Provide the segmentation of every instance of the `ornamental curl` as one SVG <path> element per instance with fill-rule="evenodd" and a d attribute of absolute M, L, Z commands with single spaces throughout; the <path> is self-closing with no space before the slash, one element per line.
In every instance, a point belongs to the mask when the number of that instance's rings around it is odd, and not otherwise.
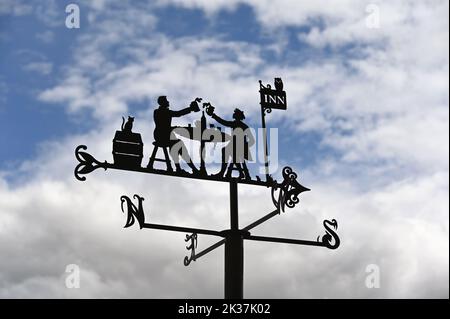
<path fill-rule="evenodd" d="M 193 233 L 190 235 L 186 234 L 186 237 L 185 242 L 189 242 L 190 240 L 190 245 L 186 246 L 186 249 L 191 251 L 191 256 L 185 256 L 184 261 L 184 265 L 187 266 L 193 261 L 196 261 L 196 257 L 195 250 L 197 247 L 197 233 Z"/>
<path fill-rule="evenodd" d="M 338 248 L 340 244 L 340 240 L 336 232 L 335 231 L 338 227 L 338 222 L 334 219 L 330 220 L 324 220 L 323 222 L 323 226 L 324 226 L 326 230 L 326 234 L 322 236 L 321 240 L 319 235 L 316 241 L 321 242 L 326 247 L 330 249 L 336 249 Z"/>
<path fill-rule="evenodd" d="M 74 170 L 74 174 L 76 178 L 80 181 L 85 181 L 87 177 L 79 175 L 84 175 L 88 174 L 97 169 L 101 167 L 102 168 L 107 169 L 107 163 L 106 161 L 102 163 L 97 160 L 90 154 L 80 150 L 86 150 L 87 146 L 83 145 L 79 145 L 75 151 L 75 156 L 79 163 Z"/>
<path fill-rule="evenodd" d="M 289 167 L 284 167 L 282 171 L 283 179 L 282 183 L 276 184 L 272 187 L 272 200 L 279 213 L 285 211 L 285 206 L 292 208 L 300 202 L 298 197 L 302 192 L 311 190 L 301 185 L 297 180 L 297 174 Z M 278 196 L 275 194 L 278 189 Z"/>

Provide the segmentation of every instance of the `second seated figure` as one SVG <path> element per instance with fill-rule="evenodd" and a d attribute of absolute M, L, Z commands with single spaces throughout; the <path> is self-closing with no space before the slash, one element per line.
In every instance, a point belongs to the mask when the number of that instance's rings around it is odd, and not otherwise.
<path fill-rule="evenodd" d="M 171 122 L 173 117 L 180 117 L 190 113 L 191 112 L 198 112 L 199 108 L 196 101 L 191 102 L 189 107 L 176 111 L 169 108 L 170 104 L 166 96 L 160 96 L 157 101 L 159 106 L 154 112 L 154 116 L 155 128 L 154 132 L 155 146 L 165 147 L 169 147 L 170 154 L 175 164 L 177 174 L 178 173 L 184 174 L 188 173 L 181 168 L 179 158 L 181 156 L 191 169 L 193 174 L 197 174 L 198 170 L 192 162 L 192 160 L 189 155 L 186 147 L 182 141 L 175 136 Z"/>

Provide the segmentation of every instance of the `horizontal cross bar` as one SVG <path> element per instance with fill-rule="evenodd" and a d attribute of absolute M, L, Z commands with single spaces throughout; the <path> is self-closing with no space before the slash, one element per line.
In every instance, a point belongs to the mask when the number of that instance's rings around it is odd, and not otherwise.
<path fill-rule="evenodd" d="M 187 227 L 183 227 L 167 225 L 158 224 L 144 223 L 141 228 L 146 228 L 163 230 L 180 232 L 187 233 L 194 233 L 208 235 L 218 236 L 222 237 L 225 235 L 221 232 L 212 230 L 193 228 Z"/>
<path fill-rule="evenodd" d="M 278 210 L 275 210 L 265 216 L 259 219 L 251 224 L 247 226 L 242 230 L 244 230 L 248 231 L 254 228 L 268 220 L 275 216 L 279 214 Z"/>
<path fill-rule="evenodd" d="M 225 243 L 225 239 L 224 239 L 220 241 L 207 248 L 200 252 L 195 254 L 195 258 L 196 260 L 201 257 L 214 250 L 219 247 Z"/>
<path fill-rule="evenodd" d="M 180 177 L 194 179 L 212 181 L 224 182 L 228 182 L 235 181 L 236 183 L 243 184 L 259 186 L 271 187 L 278 184 L 274 181 L 269 181 L 271 182 L 263 181 L 251 180 L 235 178 L 218 177 L 205 174 L 196 174 L 198 175 L 190 174 L 180 174 L 175 171 L 170 172 L 170 171 L 140 167 L 132 167 L 128 168 L 115 165 L 116 164 L 107 163 L 103 164 L 105 168 L 121 170 L 138 172 L 176 177 Z"/>
<path fill-rule="evenodd" d="M 244 238 L 244 239 L 258 241 L 270 242 L 277 243 L 283 243 L 292 244 L 303 245 L 316 246 L 320 246 L 325 247 L 325 245 L 321 242 L 315 241 L 301 240 L 293 239 L 281 238 L 271 237 L 257 236 L 249 235 Z"/>
<path fill-rule="evenodd" d="M 243 230 L 248 231 L 256 227 L 266 221 L 279 214 L 278 211 L 279 210 L 275 210 L 270 213 L 256 221 L 249 225 L 244 228 L 243 229 Z M 196 259 L 197 259 L 203 256 L 217 248 L 221 246 L 225 243 L 225 239 L 224 239 L 220 241 L 207 248 L 200 252 L 196 254 Z"/>

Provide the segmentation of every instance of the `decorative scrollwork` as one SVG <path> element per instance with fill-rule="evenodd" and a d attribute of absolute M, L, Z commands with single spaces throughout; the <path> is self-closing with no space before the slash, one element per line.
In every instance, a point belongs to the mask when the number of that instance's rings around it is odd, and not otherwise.
<path fill-rule="evenodd" d="M 143 204 L 144 198 L 136 194 L 132 197 L 138 200 L 138 207 L 135 206 L 132 201 L 129 197 L 124 195 L 120 197 L 121 202 L 121 206 L 122 212 L 124 212 L 125 214 L 124 207 L 124 203 L 128 204 L 127 205 L 127 219 L 126 223 L 124 227 L 125 228 L 129 227 L 133 225 L 135 221 L 135 218 L 138 222 L 141 230 L 143 228 L 145 221 L 145 217 L 143 209 Z"/>
<path fill-rule="evenodd" d="M 330 220 L 324 220 L 323 222 L 323 226 L 324 226 L 326 230 L 326 234 L 322 236 L 321 240 L 319 235 L 317 239 L 318 242 L 322 242 L 324 246 L 330 249 L 336 249 L 338 248 L 340 244 L 340 240 L 336 232 L 335 231 L 338 227 L 338 222 L 334 219 Z"/>
<path fill-rule="evenodd" d="M 303 186 L 297 180 L 297 174 L 289 167 L 284 167 L 282 171 L 283 179 L 282 183 L 278 184 L 274 184 L 272 188 L 272 200 L 279 213 L 284 211 L 286 206 L 292 208 L 299 203 L 299 194 L 305 191 L 309 191 L 310 189 Z M 279 188 L 278 199 L 275 194 L 275 193 Z"/>
<path fill-rule="evenodd" d="M 184 261 L 184 265 L 187 266 L 191 263 L 191 262 L 196 260 L 195 250 L 197 247 L 197 235 L 196 233 L 192 233 L 191 235 L 186 234 L 186 237 L 185 242 L 189 242 L 190 240 L 190 245 L 186 246 L 186 249 L 191 251 L 191 256 L 185 256 Z"/>
<path fill-rule="evenodd" d="M 107 162 L 102 163 L 97 160 L 90 154 L 80 150 L 86 150 L 87 146 L 83 145 L 79 145 L 75 151 L 75 156 L 80 163 L 76 167 L 74 171 L 75 178 L 81 181 L 85 181 L 87 177 L 79 175 L 84 175 L 88 174 L 97 169 L 101 167 L 102 168 L 107 169 Z"/>
<path fill-rule="evenodd" d="M 268 114 L 272 112 L 272 108 L 266 107 L 263 108 L 264 114 Z"/>
<path fill-rule="evenodd" d="M 261 80 L 259 80 L 260 88 L 261 89 L 266 89 L 270 90 L 271 89 L 271 85 L 269 84 L 268 83 L 265 87 Z"/>

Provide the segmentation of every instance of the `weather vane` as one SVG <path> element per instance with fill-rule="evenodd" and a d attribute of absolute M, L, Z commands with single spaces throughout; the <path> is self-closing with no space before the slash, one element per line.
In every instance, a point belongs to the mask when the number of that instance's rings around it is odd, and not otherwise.
<path fill-rule="evenodd" d="M 144 144 L 140 134 L 132 131 L 134 117 L 122 118 L 121 130 L 116 131 L 113 141 L 113 163 L 101 162 L 88 153 L 85 145 L 78 146 L 74 152 L 79 163 L 75 169 L 75 177 L 81 181 L 86 181 L 86 175 L 99 168 L 114 169 L 228 183 L 230 188 L 230 228 L 225 230 L 215 230 L 156 224 L 146 222 L 143 205 L 144 198 L 136 194 L 131 197 L 124 195 L 120 197 L 122 211 L 127 214 L 126 228 L 138 222 L 140 228 L 156 229 L 186 233 L 185 245 L 190 254 L 184 258 L 184 265 L 187 266 L 218 247 L 225 245 L 225 299 L 243 299 L 243 273 L 244 261 L 243 240 L 249 240 L 315 246 L 337 249 L 340 243 L 336 230 L 338 225 L 335 219 L 324 221 L 325 234 L 314 240 L 304 240 L 252 235 L 250 231 L 259 225 L 299 203 L 299 196 L 302 192 L 310 190 L 297 181 L 298 175 L 289 167 L 283 167 L 282 172 L 282 180 L 278 183 L 269 173 L 269 167 L 266 124 L 265 116 L 274 109 L 287 110 L 287 101 L 281 78 L 275 78 L 274 89 L 269 84 L 264 86 L 260 80 L 260 99 L 264 149 L 265 180 L 256 175 L 254 180 L 248 171 L 247 162 L 252 159 L 250 149 L 255 143 L 255 138 L 245 122 L 244 112 L 236 108 L 232 115 L 232 119 L 226 120 L 217 115 L 214 107 L 208 102 L 202 103 L 202 98 L 195 98 L 189 106 L 180 110 L 173 110 L 166 96 L 160 96 L 157 100 L 158 106 L 154 111 L 155 127 L 153 137 L 153 150 L 146 166 L 142 166 Z M 270 188 L 274 210 L 243 228 L 239 229 L 238 204 L 238 184 L 245 184 Z M 221 167 L 219 172 L 209 174 L 205 162 L 206 153 L 205 148 L 207 143 L 220 143 L 225 144 L 221 151 Z M 179 137 L 183 137 L 199 142 L 200 167 L 196 167 L 184 143 Z M 173 126 L 171 119 L 201 111 L 200 119 L 187 126 Z M 205 249 L 197 252 L 198 235 L 207 235 L 221 237 L 220 241 Z M 223 126 L 224 130 L 212 123 L 208 125 L 207 116 Z M 191 172 L 184 170 L 181 165 L 181 159 L 190 168 Z M 155 162 L 160 162 L 163 168 L 155 168 Z"/>

